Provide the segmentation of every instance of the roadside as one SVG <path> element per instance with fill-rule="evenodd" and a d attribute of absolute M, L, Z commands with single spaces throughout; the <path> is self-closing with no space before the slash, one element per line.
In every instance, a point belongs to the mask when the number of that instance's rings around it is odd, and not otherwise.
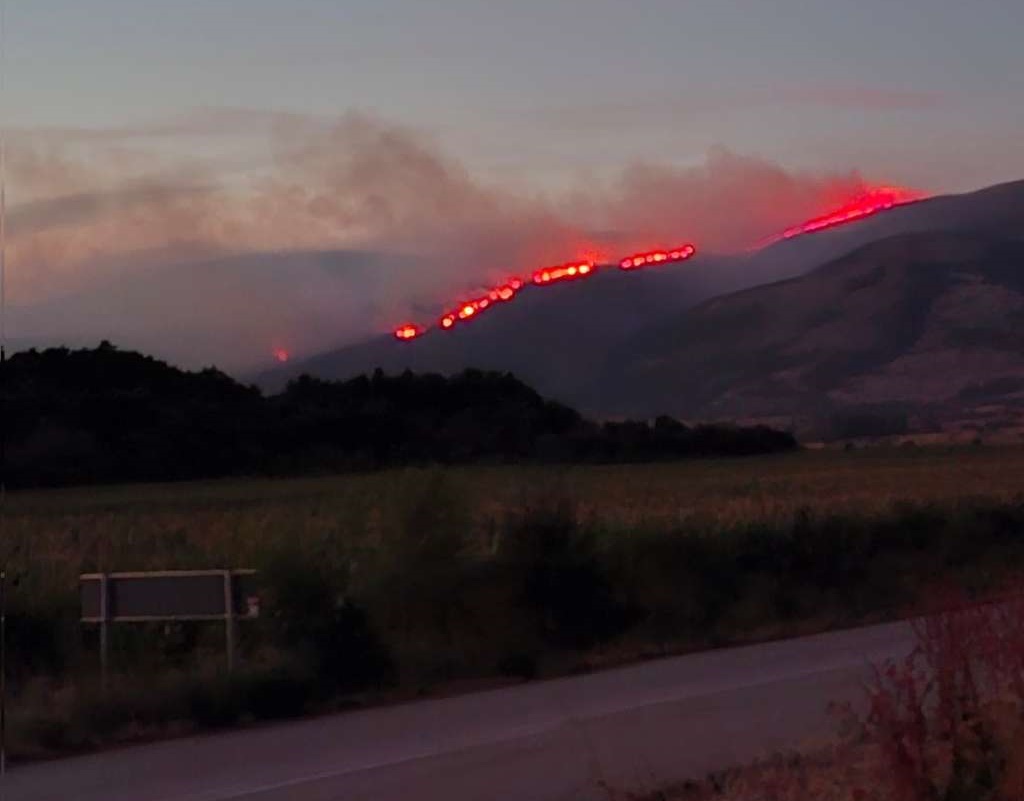
<path fill-rule="evenodd" d="M 991 604 L 960 603 L 938 614 L 915 621 L 913 651 L 901 657 L 892 657 L 875 665 L 859 699 L 834 706 L 835 741 L 828 748 L 783 754 L 659 789 L 652 794 L 610 792 L 611 797 L 636 801 L 749 801 L 754 798 L 775 801 L 1014 801 L 1024 798 L 1024 597 L 1020 592 Z"/>
<path fill-rule="evenodd" d="M 11 773 L 8 801 L 27 801 L 71 797 L 79 801 L 136 801 L 141 798 L 175 801 L 235 798 L 256 801 L 316 801 L 341 797 L 349 801 L 405 801 L 414 787 L 417 801 L 472 801 L 484 797 L 501 801 L 557 801 L 568 798 L 604 801 L 603 784 L 648 788 L 757 757 L 767 749 L 797 747 L 832 730 L 825 708 L 830 698 L 855 696 L 867 662 L 905 651 L 910 632 L 900 624 L 669 659 L 599 673 L 529 683 L 517 687 L 287 723 L 269 727 L 173 741 L 18 768 Z"/>
<path fill-rule="evenodd" d="M 244 506 L 236 496 L 221 504 L 211 487 L 195 507 L 137 505 L 129 495 L 121 506 L 93 505 L 73 514 L 38 505 L 8 519 L 13 537 L 32 564 L 10 618 L 13 703 L 11 709 L 12 754 L 22 761 L 163 738 L 457 693 L 597 670 L 731 645 L 772 641 L 907 617 L 926 609 L 935 592 L 952 585 L 979 599 L 1024 576 L 1024 500 L 1000 497 L 894 504 L 858 512 L 798 507 L 790 513 L 698 516 L 652 521 L 594 516 L 562 487 L 547 488 L 496 511 L 471 505 L 450 472 L 438 471 L 401 476 L 387 507 L 369 506 L 361 478 L 353 479 L 347 496 L 306 494 Z M 78 569 L 94 570 L 100 558 L 109 569 L 225 563 L 258 569 L 263 583 L 265 615 L 239 631 L 240 670 L 225 675 L 221 631 L 199 625 L 125 627 L 115 632 L 112 690 L 98 692 L 96 643 L 80 634 L 74 590 Z M 747 465 L 729 463 L 700 468 L 720 483 Z M 789 459 L 769 463 L 796 472 L 823 464 Z M 89 542 L 77 532 L 83 529 L 101 532 Z M 308 514 L 296 525 L 296 508 Z"/>

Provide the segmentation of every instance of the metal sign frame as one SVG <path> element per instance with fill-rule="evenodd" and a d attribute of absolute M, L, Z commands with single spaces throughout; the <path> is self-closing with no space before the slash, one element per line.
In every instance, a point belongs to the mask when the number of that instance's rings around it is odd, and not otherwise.
<path fill-rule="evenodd" d="M 235 620 L 256 618 L 260 612 L 257 596 L 241 599 L 236 597 L 236 579 L 246 579 L 256 574 L 255 570 L 179 570 L 140 572 L 89 573 L 80 575 L 80 588 L 82 607 L 81 623 L 100 625 L 100 653 L 102 681 L 106 685 L 109 648 L 109 626 L 113 623 L 138 623 L 168 621 L 223 621 L 225 626 L 225 641 L 228 671 L 233 671 L 235 660 Z M 128 614 L 120 614 L 117 604 L 113 610 L 111 600 L 117 601 L 116 591 L 119 583 L 157 581 L 174 584 L 179 579 L 183 585 L 188 579 L 220 578 L 224 592 L 219 597 L 219 606 L 209 605 L 210 612 L 190 611 L 181 613 L 169 612 L 130 614 L 132 603 L 146 605 L 145 600 L 127 599 Z M 93 583 L 98 584 L 97 614 L 86 614 L 86 589 Z M 172 595 L 162 598 L 149 598 L 150 606 L 173 606 L 176 598 Z"/>

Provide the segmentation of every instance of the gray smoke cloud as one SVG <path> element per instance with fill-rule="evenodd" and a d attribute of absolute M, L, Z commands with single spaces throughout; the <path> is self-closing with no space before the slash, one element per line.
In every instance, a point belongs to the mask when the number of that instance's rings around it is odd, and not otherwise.
<path fill-rule="evenodd" d="M 580 257 L 611 259 L 628 250 L 694 240 L 705 250 L 741 250 L 858 192 L 865 184 L 858 174 L 816 175 L 789 171 L 778 165 L 716 148 L 697 167 L 631 164 L 609 183 L 568 188 L 562 196 L 520 194 L 478 180 L 458 161 L 420 133 L 357 113 L 329 122 L 282 116 L 269 127 L 270 165 L 226 177 L 211 165 L 147 149 L 143 132 L 104 141 L 90 135 L 88 157 L 73 137 L 18 138 L 11 152 L 11 183 L 22 202 L 12 210 L 8 282 L 16 323 L 30 340 L 110 338 L 191 365 L 216 362 L 232 370 L 252 367 L 280 345 L 304 354 L 384 329 L 408 317 L 429 316 L 479 288 L 542 265 Z M 251 126 L 252 117 L 213 115 L 219 129 L 236 118 Z M 335 251 L 345 256 L 297 257 Z"/>

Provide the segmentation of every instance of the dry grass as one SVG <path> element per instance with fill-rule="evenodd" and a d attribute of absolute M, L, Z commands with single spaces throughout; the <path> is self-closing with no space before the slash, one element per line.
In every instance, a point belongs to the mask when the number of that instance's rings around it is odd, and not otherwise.
<path fill-rule="evenodd" d="M 816 753 L 795 755 L 783 755 L 751 765 L 722 772 L 702 780 L 665 788 L 653 794 L 622 797 L 622 801 L 895 801 L 877 779 L 880 762 L 877 748 L 867 745 L 839 745 Z"/>
<path fill-rule="evenodd" d="M 711 530 L 755 522 L 768 525 L 792 518 L 795 511 L 864 514 L 887 509 L 897 502 L 947 502 L 962 498 L 1009 499 L 1024 492 L 1024 448 L 976 448 L 966 447 L 807 452 L 782 456 L 630 466 L 524 466 L 394 470 L 370 474 L 279 480 L 261 479 L 11 493 L 2 522 L 2 540 L 16 569 L 31 566 L 28 591 L 74 587 L 80 569 L 140 569 L 251 564 L 283 542 L 344 549 L 346 562 L 361 550 L 376 550 L 401 533 L 427 485 L 440 475 L 472 530 L 465 533 L 487 548 L 494 519 L 552 493 L 569 500 L 583 518 L 614 529 L 663 528 L 696 522 Z"/>
<path fill-rule="evenodd" d="M 64 662 L 39 669 L 59 685 L 94 673 L 95 655 L 77 631 L 77 577 L 81 571 L 234 566 L 270 569 L 284 553 L 292 564 L 323 566 L 335 585 L 364 605 L 399 665 L 401 686 L 428 687 L 443 681 L 493 676 L 502 660 L 538 658 L 543 673 L 568 670 L 567 656 L 552 653 L 531 618 L 516 605 L 518 575 L 500 560 L 502 537 L 510 536 L 510 513 L 521 511 L 531 527 L 552 499 L 579 518 L 572 536 L 594 535 L 596 570 L 648 618 L 597 654 L 573 653 L 573 664 L 632 659 L 639 655 L 847 625 L 895 613 L 885 605 L 891 595 L 898 604 L 928 576 L 962 569 L 991 579 L 1023 562 L 1018 546 L 999 539 L 1000 515 L 1020 519 L 1010 501 L 1024 493 L 1024 449 L 967 447 L 808 452 L 774 457 L 631 466 L 525 466 L 405 470 L 306 479 L 230 481 L 13 493 L 0 517 L 0 544 L 23 579 L 12 598 L 15 622 L 39 624 L 33 637 L 55 626 Z M 849 586 L 836 586 L 827 569 L 850 546 L 853 563 L 865 568 Z M 875 537 L 900 539 L 877 565 L 857 548 Z M 922 521 L 932 546 L 922 551 L 899 533 L 904 521 Z M 757 552 L 754 564 L 738 569 L 742 549 L 768 542 L 779 546 Z M 896 502 L 942 505 L 926 514 L 891 509 Z M 787 558 L 803 558 L 799 582 L 787 581 Z M 800 551 L 803 530 L 824 541 L 826 547 Z M 141 649 L 124 646 L 119 659 L 137 658 Z M 672 535 L 706 533 L 722 536 L 681 538 Z M 42 711 L 52 712 L 47 690 Z M 83 742 L 93 736 L 83 725 Z"/>

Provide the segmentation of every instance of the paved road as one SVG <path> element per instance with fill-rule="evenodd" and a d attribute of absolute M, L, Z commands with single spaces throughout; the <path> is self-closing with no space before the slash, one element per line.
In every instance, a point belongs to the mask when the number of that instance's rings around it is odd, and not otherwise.
<path fill-rule="evenodd" d="M 266 728 L 180 740 L 14 769 L 9 775 L 5 801 L 475 801 L 607 801 L 600 782 L 632 790 L 652 789 L 665 782 L 692 777 L 827 736 L 833 726 L 825 711 L 829 701 L 857 698 L 867 662 L 907 653 L 912 635 L 903 623 L 657 661 L 617 670 L 462 696 L 362 711 Z"/>

